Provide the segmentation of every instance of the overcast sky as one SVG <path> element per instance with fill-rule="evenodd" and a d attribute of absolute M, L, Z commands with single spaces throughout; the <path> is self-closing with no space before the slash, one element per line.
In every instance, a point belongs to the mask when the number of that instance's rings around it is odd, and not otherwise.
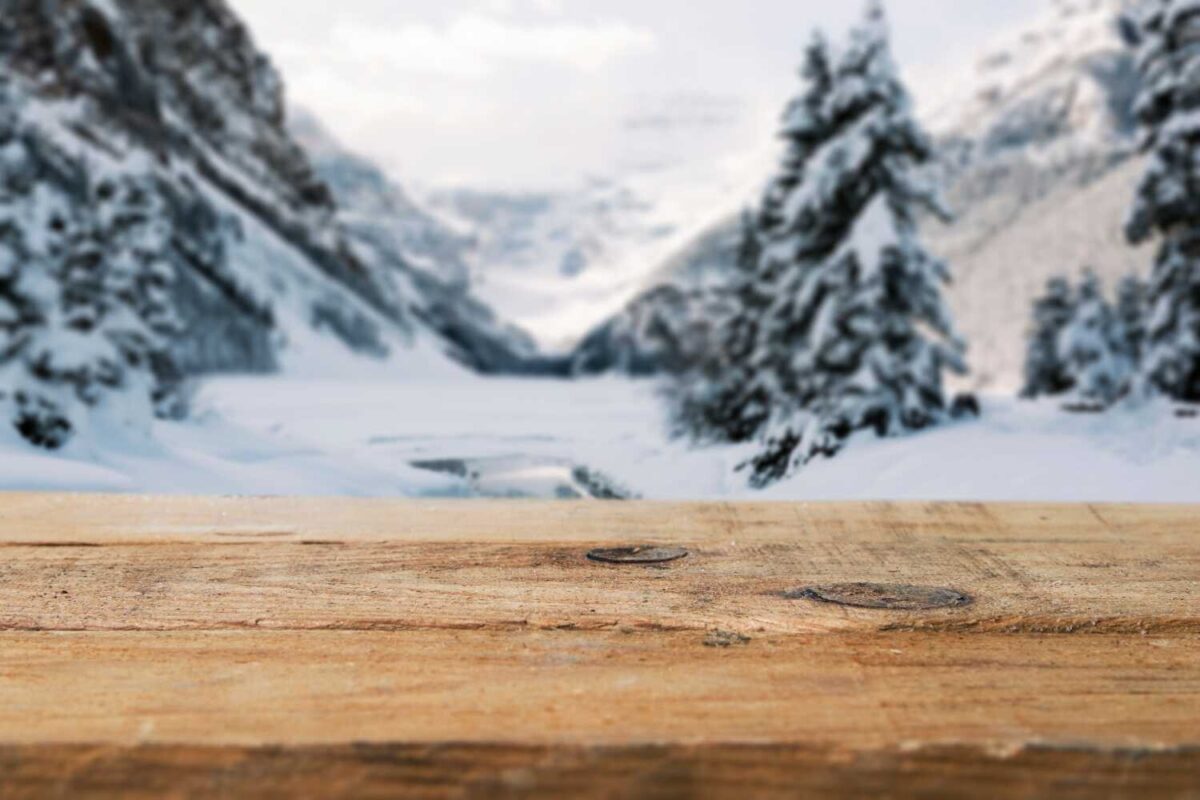
<path fill-rule="evenodd" d="M 558 188 L 668 149 L 679 158 L 706 159 L 747 148 L 771 134 L 775 119 L 793 89 L 801 48 L 815 25 L 837 34 L 862 10 L 858 0 L 364 0 L 230 0 L 284 74 L 290 100 L 313 111 L 349 146 L 381 163 L 400 179 L 430 185 L 518 188 Z M 1032 16 L 1047 0 L 890 0 L 897 58 L 916 85 L 930 84 L 966 62 L 994 35 Z"/>

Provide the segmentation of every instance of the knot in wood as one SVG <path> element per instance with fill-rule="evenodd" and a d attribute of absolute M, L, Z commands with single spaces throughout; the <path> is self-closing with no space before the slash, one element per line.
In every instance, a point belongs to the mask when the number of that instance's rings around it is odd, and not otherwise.
<path fill-rule="evenodd" d="M 847 583 L 825 586 L 811 587 L 786 593 L 788 599 L 808 599 L 831 604 L 868 609 L 903 611 L 935 610 L 969 605 L 973 601 L 969 595 L 949 588 L 916 586 L 899 584 Z"/>
<path fill-rule="evenodd" d="M 592 561 L 604 563 L 624 565 L 646 565 L 666 563 L 682 559 L 690 555 L 686 549 L 677 547 L 665 547 L 650 545 L 594 549 L 587 554 L 587 558 Z"/>

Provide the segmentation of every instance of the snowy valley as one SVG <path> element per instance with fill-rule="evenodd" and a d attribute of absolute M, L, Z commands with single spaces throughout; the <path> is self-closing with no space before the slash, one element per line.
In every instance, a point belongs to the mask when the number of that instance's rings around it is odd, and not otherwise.
<path fill-rule="evenodd" d="M 1018 400 L 1032 307 L 1050 277 L 1094 270 L 1111 290 L 1128 273 L 1149 274 L 1154 248 L 1129 246 L 1122 229 L 1145 163 L 1136 153 L 1136 65 L 1116 26 L 1124 0 L 1054 0 L 1040 19 L 1002 40 L 920 117 L 935 137 L 937 159 L 927 167 L 946 185 L 952 223 L 921 218 L 921 237 L 954 275 L 945 297 L 966 343 L 970 373 L 950 383 L 979 393 L 980 416 L 939 414 L 937 427 L 887 439 L 857 431 L 836 458 L 815 460 L 762 490 L 751 488 L 744 464 L 756 456 L 754 442 L 700 445 L 676 435 L 663 375 L 693 365 L 674 337 L 694 295 L 728 283 L 739 268 L 741 211 L 758 203 L 778 158 L 776 144 L 702 164 L 670 160 L 665 139 L 573 192 L 504 192 L 466 187 L 412 189 L 337 141 L 316 118 L 285 105 L 282 77 L 222 0 L 64 0 L 54 15 L 38 0 L 6 0 L 0 38 L 8 63 L 0 78 L 0 175 L 19 208 L 52 208 L 18 220 L 28 230 L 63 216 L 70 231 L 91 229 L 91 192 L 107 180 L 139 182 L 163 211 L 153 252 L 134 246 L 134 254 L 168 273 L 180 329 L 145 357 L 164 360 L 187 412 L 154 419 L 129 401 L 137 380 L 62 367 L 48 404 L 61 406 L 71 434 L 59 450 L 34 449 L 14 426 L 0 424 L 0 489 L 113 492 L 594 499 L 1011 500 L 1190 502 L 1200 500 L 1200 423 L 1188 405 L 1159 398 L 1088 414 L 1064 414 L 1062 399 Z M 0 234 L 0 299 L 34 296 L 6 265 Z M 26 257 L 59 258 L 54 243 L 21 239 Z M 81 381 L 101 387 L 94 402 L 76 390 Z M 20 359 L 8 358 L 37 376 L 36 358 Z"/>

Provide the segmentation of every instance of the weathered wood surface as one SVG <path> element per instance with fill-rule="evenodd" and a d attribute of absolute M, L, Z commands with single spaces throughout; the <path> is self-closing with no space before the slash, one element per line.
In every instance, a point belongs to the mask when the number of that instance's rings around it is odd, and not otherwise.
<path fill-rule="evenodd" d="M 119 498 L 0 495 L 0 796 L 414 796 L 818 796 L 1200 797 L 1200 509 L 1183 507 L 919 505 L 743 505 L 408 503 L 318 500 Z M 867 610 L 818 602 L 799 590 L 850 581 L 952 588 L 973 602 L 936 611 Z M 687 547 L 687 559 L 649 567 L 589 562 L 589 548 L 649 543 Z"/>

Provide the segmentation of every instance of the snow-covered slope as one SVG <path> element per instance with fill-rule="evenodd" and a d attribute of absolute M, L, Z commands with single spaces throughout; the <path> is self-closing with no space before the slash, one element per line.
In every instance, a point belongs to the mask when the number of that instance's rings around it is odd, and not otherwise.
<path fill-rule="evenodd" d="M 1031 302 L 1052 275 L 1077 275 L 1091 267 L 1111 286 L 1128 273 L 1148 271 L 1152 254 L 1129 247 L 1123 236 L 1123 225 L 1141 167 L 1134 153 L 1133 94 L 1138 84 L 1131 54 L 1121 40 L 1117 23 L 1127 0 L 1053 0 L 1043 15 L 1024 29 L 1003 37 L 931 116 L 930 123 L 943 142 L 948 199 L 958 218 L 952 226 L 927 225 L 926 238 L 934 249 L 951 263 L 956 281 L 951 298 L 961 329 L 970 342 L 975 385 L 1008 391 L 1018 387 Z"/>
<path fill-rule="evenodd" d="M 922 232 L 931 249 L 949 261 L 955 280 L 948 297 L 959 326 L 969 341 L 973 385 L 990 390 L 1013 391 L 1019 383 L 1026 325 L 1032 300 L 1052 274 L 1080 274 L 1086 266 L 1095 269 L 1110 285 L 1128 272 L 1148 270 L 1149 254 L 1131 249 L 1123 240 L 1122 225 L 1140 165 L 1133 155 L 1132 97 L 1136 82 L 1131 56 L 1119 38 L 1118 19 L 1128 0 L 1049 0 L 1043 14 L 1020 29 L 1003 35 L 953 84 L 941 88 L 924 120 L 939 140 L 948 203 L 957 218 L 948 227 L 930 219 Z M 737 234 L 737 218 L 731 215 L 646 272 L 653 288 L 671 283 L 684 290 L 719 276 L 731 266 Z M 594 349 L 606 330 L 625 331 L 647 314 L 645 296 L 637 298 L 622 314 L 597 327 L 585 345 Z M 654 343 L 628 344 L 628 338 L 608 343 L 611 350 L 632 346 L 641 351 L 654 351 Z M 756 199 L 749 193 L 742 196 L 747 204 Z M 615 364 L 639 361 L 616 358 Z"/>
<path fill-rule="evenodd" d="M 1118 19 L 1131 4 L 1130 0 L 1047 0 L 1045 8 L 1035 19 L 1013 31 L 1001 34 L 968 69 L 955 73 L 959 76 L 926 93 L 927 123 L 933 133 L 948 139 L 961 139 L 978 155 L 993 157 L 1002 152 L 1017 152 L 1044 161 L 1069 159 L 1122 145 L 1135 127 L 1131 107 L 1138 81 L 1131 54 L 1120 38 Z"/>
<path fill-rule="evenodd" d="M 739 447 L 694 448 L 667 438 L 663 411 L 652 384 L 624 380 L 538 381 L 476 377 L 413 377 L 406 372 L 347 383 L 345 375 L 299 378 L 290 376 L 217 378 L 207 383 L 197 405 L 213 410 L 185 423 L 159 423 L 154 443 L 140 448 L 108 447 L 93 454 L 73 446 L 56 454 L 32 451 L 0 429 L 0 489 L 120 492 L 314 494 L 385 496 L 610 497 L 614 494 L 657 500 L 890 500 L 1200 502 L 1200 420 L 1177 418 L 1169 407 L 1119 408 L 1105 415 L 1065 415 L 1056 404 L 987 397 L 982 421 L 953 424 L 922 435 L 885 440 L 862 434 L 835 460 L 820 460 L 765 492 L 753 492 L 736 468 L 751 453 Z"/>
<path fill-rule="evenodd" d="M 287 128 L 308 155 L 317 174 L 331 190 L 337 202 L 339 216 L 345 225 L 407 260 L 412 268 L 423 270 L 448 284 L 465 285 L 470 278 L 467 259 L 475 245 L 474 236 L 456 229 L 422 207 L 373 163 L 352 153 L 332 135 L 320 120 L 305 109 L 292 107 Z"/>

